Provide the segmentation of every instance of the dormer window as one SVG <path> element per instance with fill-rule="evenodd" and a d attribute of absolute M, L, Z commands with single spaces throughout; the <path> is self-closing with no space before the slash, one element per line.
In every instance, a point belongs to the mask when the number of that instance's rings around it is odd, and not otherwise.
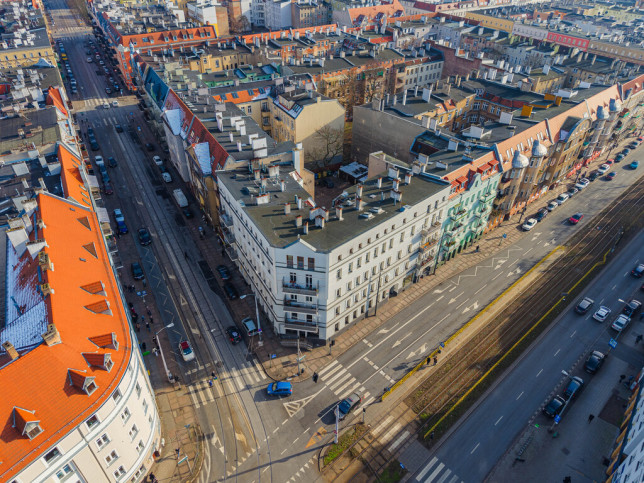
<path fill-rule="evenodd" d="M 43 432 L 40 422 L 35 415 L 35 411 L 31 411 L 18 407 L 13 407 L 13 422 L 12 426 L 23 436 L 25 436 L 32 440 Z"/>
<path fill-rule="evenodd" d="M 68 378 L 70 385 L 74 386 L 84 392 L 88 395 L 92 395 L 92 394 L 98 387 L 95 382 L 95 378 L 91 376 L 88 376 L 86 371 L 81 371 L 73 369 L 68 369 Z"/>

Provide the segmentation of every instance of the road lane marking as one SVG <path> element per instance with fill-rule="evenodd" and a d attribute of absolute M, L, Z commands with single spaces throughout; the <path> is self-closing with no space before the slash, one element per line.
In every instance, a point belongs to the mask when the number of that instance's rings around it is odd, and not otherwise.
<path fill-rule="evenodd" d="M 401 423 L 396 423 L 393 427 L 388 430 L 382 437 L 383 440 L 387 440 L 391 439 L 396 432 L 402 427 Z"/>
<path fill-rule="evenodd" d="M 435 456 L 423 469 L 417 476 L 416 479 L 417 481 L 421 481 L 425 475 L 433 466 L 436 463 L 437 459 Z"/>
<path fill-rule="evenodd" d="M 443 475 L 437 482 L 438 483 L 444 483 L 449 477 L 452 473 L 453 472 L 449 469 L 446 469 L 446 471 Z"/>
<path fill-rule="evenodd" d="M 440 297 L 436 299 L 436 301 L 440 301 L 443 297 L 444 299 L 444 295 L 441 295 Z"/>
<path fill-rule="evenodd" d="M 517 401 L 524 393 L 524 391 L 522 391 L 518 396 L 516 399 Z"/>
<path fill-rule="evenodd" d="M 542 369 L 536 374 L 536 378 L 537 376 L 538 378 L 543 371 L 543 369 Z"/>
<path fill-rule="evenodd" d="M 458 287 L 456 285 L 454 286 L 448 290 L 450 293 Z"/>
<path fill-rule="evenodd" d="M 283 425 L 287 423 L 288 421 L 288 419 L 287 419 L 283 421 L 282 424 Z"/>
<path fill-rule="evenodd" d="M 348 373 L 344 367 L 342 372 L 341 371 L 326 382 L 327 386 L 329 386 L 332 390 L 331 386 L 336 384 L 336 382 L 339 382 L 351 376 L 349 372 Z M 339 380 L 337 379 L 340 378 Z"/>
<path fill-rule="evenodd" d="M 336 387 L 337 388 L 333 391 L 338 395 L 342 393 L 342 391 L 346 389 L 346 387 L 347 387 L 356 381 L 357 380 L 353 377 L 350 378 L 350 379 L 340 386 Z"/>
<path fill-rule="evenodd" d="M 480 445 L 480 443 L 477 443 L 477 444 L 472 450 L 470 454 L 472 454 L 477 450 Z"/>
<path fill-rule="evenodd" d="M 471 299 L 466 299 L 468 300 L 463 301 L 459 306 L 455 307 L 455 309 L 453 310 L 457 310 Z"/>
<path fill-rule="evenodd" d="M 338 364 L 335 368 L 323 376 L 319 374 L 318 374 L 322 380 L 328 379 L 329 378 L 335 373 L 343 368 L 342 366 Z"/>
<path fill-rule="evenodd" d="M 503 416 L 502 416 L 495 422 L 494 426 L 497 426 L 499 422 L 503 419 Z"/>
<path fill-rule="evenodd" d="M 474 295 L 476 295 L 481 291 L 486 288 L 486 285 L 483 285 L 480 289 L 475 292 Z"/>
<path fill-rule="evenodd" d="M 556 357 L 560 351 L 562 349 L 558 349 L 556 353 L 553 355 Z"/>
<path fill-rule="evenodd" d="M 346 372 L 340 375 L 342 376 L 332 384 L 329 381 L 328 385 L 329 389 L 333 391 L 349 379 L 353 377 L 351 373 L 350 372 Z"/>
<path fill-rule="evenodd" d="M 532 250 L 533 250 L 533 247 L 531 247 L 531 248 L 524 252 L 524 255 L 528 253 Z"/>
<path fill-rule="evenodd" d="M 495 276 L 492 280 L 496 280 L 496 278 L 497 278 L 503 273 L 501 272 Z"/>
<path fill-rule="evenodd" d="M 273 434 L 275 434 L 279 429 L 277 426 L 273 431 Z"/>
<path fill-rule="evenodd" d="M 348 395 L 353 393 L 361 384 L 362 383 L 358 382 L 357 383 L 348 389 L 345 390 L 341 395 L 339 390 L 338 393 L 337 393 L 340 399 L 345 399 Z"/>
<path fill-rule="evenodd" d="M 573 338 L 576 333 L 576 329 L 571 335 L 570 338 Z"/>

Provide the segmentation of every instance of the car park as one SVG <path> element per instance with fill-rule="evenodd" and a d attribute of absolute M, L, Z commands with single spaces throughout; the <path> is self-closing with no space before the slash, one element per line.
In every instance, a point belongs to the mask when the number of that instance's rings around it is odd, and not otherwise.
<path fill-rule="evenodd" d="M 561 413 L 565 406 L 566 402 L 560 395 L 555 395 L 543 409 L 543 413 L 547 416 L 553 418 Z"/>
<path fill-rule="evenodd" d="M 612 180 L 616 177 L 617 173 L 613 171 L 613 172 L 608 173 L 605 177 L 605 179 L 609 181 Z"/>
<path fill-rule="evenodd" d="M 163 161 L 160 156 L 156 156 L 156 155 L 152 157 L 154 162 L 157 166 L 161 166 L 163 165 Z"/>
<path fill-rule="evenodd" d="M 584 386 L 584 382 L 582 378 L 576 376 L 572 377 L 565 390 L 562 397 L 566 400 L 569 400 L 577 396 Z"/>
<path fill-rule="evenodd" d="M 550 212 L 557 208 L 560 205 L 555 201 L 551 201 L 547 206 L 548 211 Z"/>
<path fill-rule="evenodd" d="M 533 218 L 528 218 L 530 219 L 526 220 L 522 226 L 522 229 L 525 231 L 529 231 L 537 224 L 537 220 Z"/>
<path fill-rule="evenodd" d="M 222 286 L 226 294 L 229 299 L 234 300 L 238 298 L 239 296 L 238 292 L 234 286 L 230 283 L 226 283 Z"/>
<path fill-rule="evenodd" d="M 595 374 L 601 367 L 604 361 L 606 356 L 602 352 L 598 351 L 593 351 L 589 356 L 586 361 L 584 367 L 585 371 L 591 374 Z"/>
<path fill-rule="evenodd" d="M 140 280 L 144 278 L 144 274 L 143 270 L 141 266 L 138 262 L 132 262 L 131 267 L 132 277 L 133 275 L 134 280 Z"/>
<path fill-rule="evenodd" d="M 588 297 L 586 297 L 576 306 L 575 311 L 579 314 L 583 314 L 587 313 L 590 308 L 594 303 L 594 301 Z"/>
<path fill-rule="evenodd" d="M 565 193 L 561 193 L 556 199 L 556 202 L 560 205 L 561 205 L 567 201 L 569 199 L 569 195 Z"/>
<path fill-rule="evenodd" d="M 152 241 L 151 236 L 149 232 L 146 228 L 140 228 L 138 231 L 138 237 L 139 241 L 142 246 L 146 246 L 150 244 Z"/>
<path fill-rule="evenodd" d="M 229 270 L 227 266 L 223 265 L 220 265 L 216 268 L 223 281 L 227 281 L 232 278 Z"/>
<path fill-rule="evenodd" d="M 611 308 L 602 305 L 595 313 L 593 316 L 593 319 L 600 322 L 604 322 L 611 312 Z"/>
<path fill-rule="evenodd" d="M 236 326 L 231 326 L 227 327 L 226 332 L 232 344 L 234 345 L 242 341 L 241 333 L 238 330 Z"/>
<path fill-rule="evenodd" d="M 189 362 L 195 359 L 195 355 L 193 350 L 189 341 L 185 340 L 179 343 L 179 350 L 182 356 L 182 357 L 185 362 Z"/>
<path fill-rule="evenodd" d="M 630 163 L 629 167 L 634 170 L 638 168 L 639 164 L 639 162 L 637 161 L 632 161 L 634 162 Z"/>
<path fill-rule="evenodd" d="M 640 301 L 633 299 L 627 303 L 624 307 L 622 311 L 623 314 L 629 317 L 631 317 L 637 312 L 640 310 L 642 305 Z"/>
<path fill-rule="evenodd" d="M 277 381 L 279 382 L 274 382 L 268 385 L 267 390 L 267 396 L 277 396 L 279 397 L 292 395 L 292 383 L 285 381 Z"/>
<path fill-rule="evenodd" d="M 644 273 L 644 264 L 640 264 L 634 268 L 631 272 L 631 275 L 637 278 L 641 278 Z"/>
<path fill-rule="evenodd" d="M 610 165 L 606 164 L 602 164 L 597 170 L 597 172 L 601 175 L 605 173 L 610 169 Z"/>
<path fill-rule="evenodd" d="M 569 218 L 569 222 L 572 224 L 576 224 L 583 219 L 584 216 L 583 213 L 576 213 Z"/>
<path fill-rule="evenodd" d="M 631 319 L 627 316 L 623 314 L 620 314 L 614 321 L 611 326 L 611 328 L 619 332 L 626 328 L 626 327 L 629 323 Z"/>
<path fill-rule="evenodd" d="M 542 208 L 536 213 L 534 217 L 537 221 L 538 222 L 542 221 L 548 214 L 549 212 L 547 208 Z"/>
<path fill-rule="evenodd" d="M 162 177 L 163 181 L 167 183 L 171 183 L 172 182 L 172 178 L 170 174 L 171 173 L 165 172 L 163 174 L 162 172 Z"/>
<path fill-rule="evenodd" d="M 260 333 L 261 333 L 261 330 L 257 328 L 252 318 L 248 317 L 242 320 L 242 325 L 244 328 L 248 336 L 251 337 Z"/>
<path fill-rule="evenodd" d="M 358 394 L 354 393 L 349 396 L 340 402 L 338 406 L 339 418 L 340 420 L 344 420 L 348 414 L 352 411 L 362 402 L 362 398 Z"/>

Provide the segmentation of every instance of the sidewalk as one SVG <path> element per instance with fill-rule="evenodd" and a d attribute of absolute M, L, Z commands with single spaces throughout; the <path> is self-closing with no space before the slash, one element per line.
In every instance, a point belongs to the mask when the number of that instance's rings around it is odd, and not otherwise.
<path fill-rule="evenodd" d="M 301 352 L 306 355 L 306 361 L 300 365 L 305 369 L 303 374 L 298 375 L 297 351 L 295 347 L 286 347 L 282 345 L 279 336 L 275 335 L 267 323 L 263 323 L 263 345 L 257 348 L 255 352 L 267 375 L 276 381 L 288 378 L 295 382 L 299 382 L 313 375 L 379 327 L 397 313 L 455 275 L 510 247 L 527 233 L 520 229 L 526 218 L 568 189 L 576 178 L 572 177 L 569 182 L 562 182 L 559 186 L 543 195 L 528 206 L 526 217 L 516 213 L 509 221 L 504 221 L 483 235 L 478 242 L 479 252 L 473 245 L 439 267 L 434 275 L 421 277 L 419 282 L 408 287 L 397 296 L 379 304 L 377 315 L 362 319 L 334 338 L 335 346 L 320 346 L 308 351 L 302 348 Z M 222 263 L 233 269 L 233 265 L 223 252 L 223 248 L 216 233 L 208 226 L 205 238 L 200 239 L 197 226 L 206 226 L 204 221 L 197 216 L 187 223 L 204 257 L 213 271 Z M 239 322 L 245 317 L 255 318 L 255 307 L 253 297 L 232 301 L 222 297 L 228 305 L 235 320 Z M 589 173 L 605 162 L 609 154 L 615 154 L 624 146 L 632 142 L 632 138 L 627 138 L 617 147 L 607 152 L 579 171 Z M 252 288 L 246 283 L 241 275 L 236 274 L 234 281 L 240 293 L 252 293 Z"/>

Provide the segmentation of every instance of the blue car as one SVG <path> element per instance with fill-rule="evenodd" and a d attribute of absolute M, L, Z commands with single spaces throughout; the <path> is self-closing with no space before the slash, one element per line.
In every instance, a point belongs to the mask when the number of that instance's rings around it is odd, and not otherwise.
<path fill-rule="evenodd" d="M 634 161 L 630 164 L 630 168 L 633 169 L 637 169 L 639 165 L 639 162 L 638 161 Z"/>
<path fill-rule="evenodd" d="M 267 390 L 267 395 L 272 396 L 290 396 L 292 393 L 292 384 L 289 382 L 275 382 L 268 385 Z"/>

